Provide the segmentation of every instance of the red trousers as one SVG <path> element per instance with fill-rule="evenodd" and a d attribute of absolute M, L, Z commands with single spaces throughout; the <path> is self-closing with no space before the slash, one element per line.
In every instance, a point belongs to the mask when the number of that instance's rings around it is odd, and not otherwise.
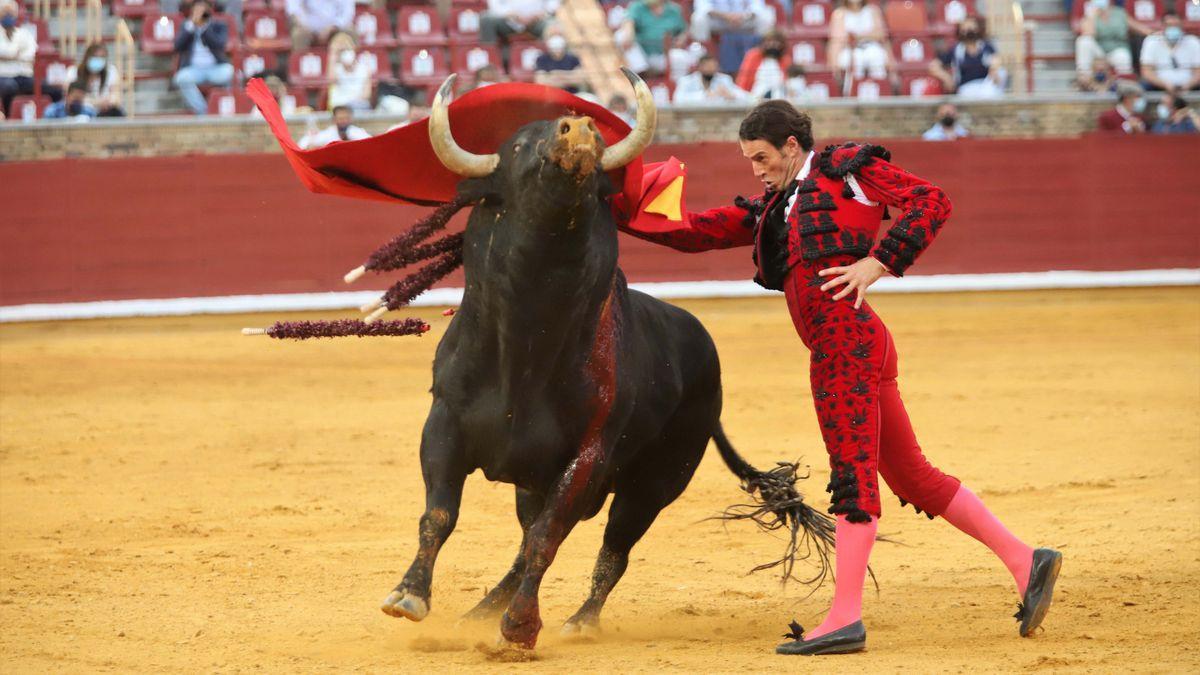
<path fill-rule="evenodd" d="M 854 309 L 855 293 L 835 302 L 831 297 L 836 291 L 820 291 L 820 286 L 833 278 L 817 276 L 819 269 L 854 262 L 838 256 L 795 267 L 785 282 L 785 296 L 796 330 L 811 353 L 811 385 L 819 424 L 830 459 L 831 477 L 827 490 L 831 493 L 831 513 L 844 515 L 852 522 L 864 522 L 881 514 L 877 474 L 881 473 L 891 490 L 904 502 L 933 517 L 942 513 L 957 491 L 960 483 L 931 465 L 921 451 L 899 393 L 897 382 L 898 360 L 893 340 L 885 325 L 865 301 L 860 309 Z"/>

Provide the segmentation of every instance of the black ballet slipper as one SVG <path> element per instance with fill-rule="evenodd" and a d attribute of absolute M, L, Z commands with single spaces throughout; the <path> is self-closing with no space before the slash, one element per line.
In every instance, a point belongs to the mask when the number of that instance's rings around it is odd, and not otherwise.
<path fill-rule="evenodd" d="M 1018 603 L 1018 611 L 1013 615 L 1019 623 L 1019 636 L 1028 638 L 1042 623 L 1050 607 L 1054 588 L 1062 564 L 1062 554 L 1056 550 L 1044 548 L 1034 550 L 1030 578 L 1022 602 Z"/>
<path fill-rule="evenodd" d="M 783 636 L 793 639 L 776 647 L 776 653 L 786 655 L 825 655 L 855 653 L 866 649 L 866 632 L 863 624 L 860 620 L 842 628 L 814 639 L 805 640 L 803 636 L 803 628 L 794 621 L 790 623 L 791 632 Z"/>

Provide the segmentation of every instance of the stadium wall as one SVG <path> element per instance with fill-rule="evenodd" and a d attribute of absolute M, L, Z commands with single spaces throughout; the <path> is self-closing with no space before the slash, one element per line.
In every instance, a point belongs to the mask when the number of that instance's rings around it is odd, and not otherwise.
<path fill-rule="evenodd" d="M 140 118 L 132 120 L 94 120 L 88 124 L 46 121 L 24 124 L 0 124 L 0 162 L 76 157 L 108 158 L 211 154 L 278 153 L 278 146 L 261 119 L 246 117 L 210 118 L 180 118 Z M 852 138 L 915 138 L 932 125 L 938 103 L 954 101 L 975 135 L 987 138 L 1037 138 L 1078 136 L 1094 129 L 1097 115 L 1115 102 L 1095 95 L 1062 95 L 1053 97 L 1040 96 L 1012 97 L 994 101 L 958 101 L 938 98 L 896 98 L 867 102 L 837 99 L 803 106 L 813 116 L 815 128 L 825 136 Z M 660 110 L 657 143 L 682 143 L 736 139 L 737 128 L 746 111 L 743 107 L 667 108 Z M 382 133 L 400 121 L 396 117 L 362 117 L 358 122 L 372 134 Z M 293 137 L 305 133 L 306 116 L 294 116 L 290 121 Z"/>
<path fill-rule="evenodd" d="M 107 160 L 77 159 L 0 163 L 0 198 L 5 206 L 0 232 L 0 306 L 127 299 L 345 291 L 340 276 L 360 263 L 375 247 L 424 214 L 428 209 L 312 195 L 303 189 L 279 155 L 241 154 Z M 1195 188 L 1195 158 L 1200 156 L 1200 139 L 1176 137 L 1112 138 L 1093 136 L 1076 139 L 979 140 L 954 143 L 888 142 L 896 162 L 946 188 L 954 203 L 954 216 L 931 249 L 910 272 L 915 275 L 974 274 L 1074 270 L 1097 271 L 1200 268 L 1200 191 Z M 649 160 L 675 155 L 689 165 L 688 207 L 694 210 L 726 203 L 736 194 L 752 194 L 757 187 L 735 144 L 716 142 L 653 146 Z M 748 249 L 684 255 L 622 236 L 622 265 L 632 281 L 744 280 L 752 274 Z M 354 288 L 381 288 L 387 283 L 370 277 Z M 443 285 L 462 286 L 457 274 Z"/>

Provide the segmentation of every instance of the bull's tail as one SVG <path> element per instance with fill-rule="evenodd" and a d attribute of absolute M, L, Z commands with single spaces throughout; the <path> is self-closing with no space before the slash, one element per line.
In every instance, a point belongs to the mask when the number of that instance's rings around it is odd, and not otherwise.
<path fill-rule="evenodd" d="M 757 470 L 738 454 L 725 434 L 719 423 L 713 437 L 724 463 L 742 482 L 741 488 L 751 496 L 751 503 L 729 506 L 719 518 L 725 520 L 751 520 L 760 529 L 766 531 L 785 530 L 788 536 L 787 546 L 782 558 L 756 566 L 752 571 L 781 567 L 783 582 L 794 579 L 815 589 L 831 574 L 831 554 L 835 544 L 835 521 L 827 515 L 808 505 L 796 487 L 796 481 L 808 477 L 799 475 L 799 463 L 778 462 L 775 468 L 765 472 Z M 793 575 L 795 562 L 815 557 L 817 569 L 809 579 L 799 579 Z"/>

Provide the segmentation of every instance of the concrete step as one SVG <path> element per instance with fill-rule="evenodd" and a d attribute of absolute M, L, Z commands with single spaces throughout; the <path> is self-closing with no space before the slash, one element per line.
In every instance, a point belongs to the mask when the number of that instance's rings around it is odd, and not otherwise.
<path fill-rule="evenodd" d="M 1035 16 L 1066 15 L 1066 10 L 1062 0 L 1021 0 L 1020 4 L 1023 12 L 1027 16 Z"/>
<path fill-rule="evenodd" d="M 1074 46 L 1075 36 L 1066 23 L 1043 22 L 1038 24 L 1032 35 L 1032 55 L 1037 56 L 1049 56 L 1069 54 L 1074 54 Z"/>
<path fill-rule="evenodd" d="M 1035 62 L 1033 70 L 1034 88 L 1035 93 L 1065 93 L 1075 91 L 1075 71 L 1073 62 Z"/>

